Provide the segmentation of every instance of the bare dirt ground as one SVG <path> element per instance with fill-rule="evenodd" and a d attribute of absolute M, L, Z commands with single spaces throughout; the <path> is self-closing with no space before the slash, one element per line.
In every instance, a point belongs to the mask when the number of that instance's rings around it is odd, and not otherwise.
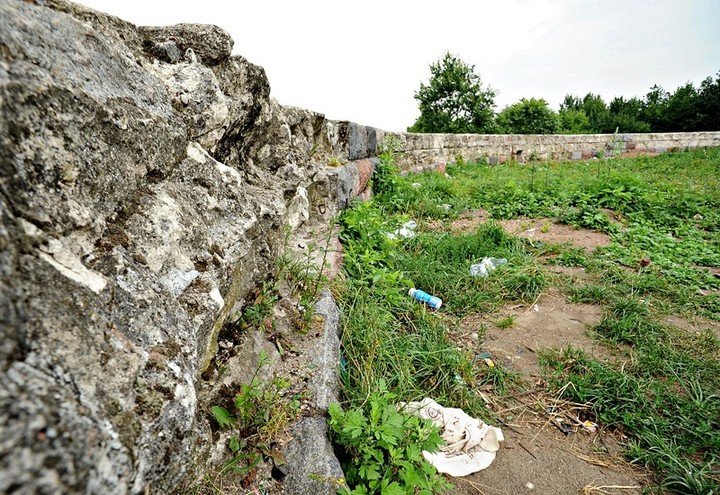
<path fill-rule="evenodd" d="M 521 237 L 536 240 L 547 243 L 560 244 L 569 243 L 576 247 L 584 248 L 587 251 L 591 251 L 600 246 L 606 246 L 610 244 L 610 238 L 607 234 L 587 229 L 580 229 L 567 225 L 555 223 L 550 219 L 515 219 L 511 220 L 503 220 L 498 223 L 509 233 Z"/>
<path fill-rule="evenodd" d="M 507 306 L 496 314 L 488 316 L 475 315 L 464 318 L 460 323 L 466 335 L 477 335 L 477 331 L 483 324 L 487 329 L 481 350 L 491 353 L 493 361 L 520 375 L 529 386 L 537 385 L 535 392 L 509 398 L 489 398 L 490 406 L 503 420 L 502 428 L 506 439 L 492 465 L 485 470 L 466 477 L 451 480 L 456 486 L 454 494 L 516 495 L 520 493 L 537 493 L 555 495 L 576 493 L 585 494 L 638 494 L 645 483 L 646 474 L 630 466 L 622 459 L 619 439 L 607 431 L 595 431 L 595 425 L 583 426 L 587 406 L 561 401 L 542 392 L 543 386 L 537 354 L 543 349 L 560 348 L 570 345 L 601 359 L 612 359 L 612 352 L 588 337 L 587 330 L 601 320 L 600 308 L 594 305 L 569 303 L 559 292 L 553 290 L 541 296 L 534 305 Z M 499 328 L 495 323 L 508 316 L 516 317 L 510 328 Z"/>
<path fill-rule="evenodd" d="M 607 357 L 609 351 L 586 335 L 588 328 L 600 322 L 601 312 L 598 306 L 587 304 L 573 304 L 566 301 L 556 290 L 542 295 L 534 305 L 529 306 L 521 305 L 507 306 L 497 314 L 489 317 L 468 316 L 462 322 L 462 326 L 478 326 L 485 324 L 487 329 L 483 350 L 491 353 L 493 359 L 512 371 L 520 372 L 526 377 L 540 377 L 540 372 L 537 357 L 538 351 L 554 348 L 572 347 L 583 350 L 596 357 L 601 358 Z M 509 316 L 514 318 L 514 323 L 508 328 L 499 328 L 496 323 Z"/>
<path fill-rule="evenodd" d="M 547 349 L 572 346 L 600 359 L 617 359 L 613 352 L 590 338 L 587 331 L 601 320 L 600 306 L 569 303 L 558 289 L 550 288 L 531 305 L 509 305 L 490 315 L 470 315 L 461 320 L 453 335 L 459 345 L 490 353 L 493 361 L 516 373 L 533 390 L 514 397 L 488 395 L 488 406 L 503 420 L 501 426 L 506 439 L 492 465 L 487 469 L 463 478 L 452 478 L 456 495 L 512 495 L 536 493 L 551 495 L 583 494 L 639 494 L 646 483 L 647 473 L 631 466 L 622 458 L 621 438 L 591 423 L 582 425 L 588 418 L 586 405 L 565 402 L 546 394 L 537 352 Z M 609 236 L 601 233 L 554 223 L 547 219 L 519 219 L 498 222 L 508 233 L 549 243 L 568 243 L 588 251 L 610 244 Z M 463 216 L 449 224 L 450 231 L 470 232 L 488 219 L 487 213 L 480 210 Z M 583 269 L 547 265 L 546 270 L 578 281 L 589 278 Z M 429 228 L 445 228 L 449 226 L 436 223 Z M 499 328 L 507 324 L 507 317 L 513 317 L 510 327 Z M 484 341 L 479 341 L 485 328 Z"/>
<path fill-rule="evenodd" d="M 450 480 L 455 486 L 454 493 L 460 495 L 514 495 L 535 493 L 544 495 L 593 494 L 640 494 L 643 483 L 643 475 L 635 471 L 620 458 L 616 440 L 608 433 L 593 434 L 580 431 L 567 436 L 538 417 L 535 423 L 527 421 L 525 425 L 503 428 L 505 440 L 493 464 L 487 469 L 463 478 L 455 478 Z"/>
<path fill-rule="evenodd" d="M 700 317 L 693 317 L 688 319 L 673 315 L 665 317 L 665 322 L 683 330 L 695 333 L 701 333 L 708 330 L 714 333 L 720 339 L 720 322 L 715 321 Z"/>
<path fill-rule="evenodd" d="M 521 218 L 509 220 L 497 220 L 504 230 L 510 234 L 547 243 L 558 244 L 569 243 L 576 247 L 582 248 L 587 251 L 591 251 L 601 246 L 606 246 L 610 244 L 610 238 L 607 234 L 587 229 L 577 228 L 568 225 L 557 223 L 550 219 L 543 218 L 537 219 Z M 483 210 L 476 210 L 464 214 L 449 224 L 449 230 L 456 232 L 470 232 L 489 220 L 489 214 Z M 428 229 L 439 229 L 447 226 L 441 221 L 428 222 Z"/>

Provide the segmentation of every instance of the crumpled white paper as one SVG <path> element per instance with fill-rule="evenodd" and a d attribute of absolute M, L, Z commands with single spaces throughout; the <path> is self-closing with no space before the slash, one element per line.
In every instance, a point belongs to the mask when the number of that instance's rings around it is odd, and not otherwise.
<path fill-rule="evenodd" d="M 399 238 L 410 239 L 416 236 L 415 230 L 418 224 L 412 220 L 407 222 L 400 228 L 396 230 L 392 233 L 387 233 L 386 235 L 389 239 L 393 240 Z"/>
<path fill-rule="evenodd" d="M 436 453 L 423 452 L 423 456 L 441 473 L 445 473 L 455 477 L 461 477 L 487 468 L 493 461 L 499 448 L 499 442 L 505 441 L 501 429 L 488 425 L 476 418 L 471 417 L 461 409 L 443 407 L 430 398 L 425 398 L 419 402 L 411 402 L 400 405 L 404 411 L 430 420 L 439 427 L 442 438 L 446 441 L 446 445 L 440 447 L 440 451 Z"/>

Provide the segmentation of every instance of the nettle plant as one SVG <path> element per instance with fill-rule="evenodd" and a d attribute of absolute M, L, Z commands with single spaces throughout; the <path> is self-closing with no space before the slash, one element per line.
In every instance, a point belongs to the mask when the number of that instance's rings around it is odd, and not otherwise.
<path fill-rule="evenodd" d="M 348 486 L 342 493 L 349 495 L 429 495 L 446 491 L 453 487 L 422 457 L 422 451 L 436 452 L 443 441 L 434 425 L 427 420 L 400 412 L 394 402 L 395 395 L 387 391 L 385 383 L 380 381 L 377 392 L 370 395 L 367 401 L 360 407 L 345 411 L 338 403 L 329 406 L 331 428 L 335 443 L 341 447 L 343 454 L 341 461 Z"/>

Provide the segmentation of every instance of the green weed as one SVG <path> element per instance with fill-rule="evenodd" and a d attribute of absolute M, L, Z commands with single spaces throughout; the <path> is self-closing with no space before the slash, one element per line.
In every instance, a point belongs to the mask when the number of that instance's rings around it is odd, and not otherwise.
<path fill-rule="evenodd" d="M 509 315 L 509 316 L 502 318 L 496 322 L 495 323 L 496 326 L 500 329 L 506 329 L 511 328 L 514 324 L 516 319 L 516 315 Z"/>
<path fill-rule="evenodd" d="M 219 474 L 231 471 L 244 476 L 252 472 L 261 460 L 264 441 L 275 437 L 287 428 L 291 421 L 299 415 L 300 397 L 294 396 L 288 397 L 285 393 L 291 383 L 279 377 L 267 383 L 260 380 L 258 376 L 261 369 L 269 364 L 267 353 L 261 352 L 258 364 L 249 382 L 243 385 L 232 401 L 232 405 L 216 405 L 209 408 L 213 418 L 221 429 L 233 430 L 236 434 L 229 438 L 228 447 L 233 457 L 224 465 Z"/>
<path fill-rule="evenodd" d="M 376 391 L 371 394 L 363 405 L 346 411 L 338 404 L 332 404 L 329 409 L 330 425 L 336 444 L 340 445 L 344 454 L 341 459 L 347 482 L 352 489 L 340 492 L 355 495 L 379 493 L 393 495 L 432 493 L 448 490 L 451 486 L 422 456 L 422 451 L 436 452 L 443 442 L 435 426 L 431 423 L 416 416 L 408 415 L 399 411 L 395 402 L 396 397 L 380 382 Z"/>

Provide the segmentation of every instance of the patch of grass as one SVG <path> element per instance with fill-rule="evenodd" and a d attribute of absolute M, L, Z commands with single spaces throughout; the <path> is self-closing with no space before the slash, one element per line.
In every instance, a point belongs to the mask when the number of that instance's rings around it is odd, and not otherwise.
<path fill-rule="evenodd" d="M 472 233 L 460 235 L 438 232 L 423 233 L 403 245 L 396 255 L 397 267 L 418 287 L 443 299 L 447 311 L 460 315 L 479 311 L 486 312 L 491 311 L 506 301 L 517 301 L 532 302 L 547 284 L 546 276 L 535 260 L 528 252 L 523 243 L 505 233 L 497 224 L 488 223 L 480 226 Z M 507 258 L 508 263 L 499 267 L 484 278 L 471 276 L 469 270 L 472 264 L 480 262 L 485 257 Z"/>
<path fill-rule="evenodd" d="M 714 393 L 707 394 L 707 390 L 717 390 L 717 375 L 710 377 L 691 364 L 697 358 L 690 355 L 676 356 L 677 350 L 647 339 L 642 346 L 636 347 L 637 361 L 619 368 L 593 360 L 580 351 L 569 349 L 547 353 L 542 358 L 543 364 L 549 369 L 552 382 L 570 400 L 591 404 L 597 420 L 608 426 L 620 428 L 633 438 L 627 453 L 634 462 L 653 468 L 659 473 L 661 488 L 684 494 L 707 494 L 719 490 L 717 456 L 720 446 L 720 397 Z M 687 364 L 681 372 L 668 370 L 667 359 L 679 358 Z M 712 345 L 717 349 L 718 341 Z"/>
<path fill-rule="evenodd" d="M 607 286 L 598 284 L 590 284 L 582 286 L 575 286 L 571 288 L 568 298 L 571 302 L 576 303 L 603 304 L 611 297 L 611 292 Z"/>
<path fill-rule="evenodd" d="M 706 495 L 720 491 L 720 342 L 712 333 L 691 334 L 661 323 L 660 317 L 669 313 L 694 314 L 720 320 L 720 280 L 707 269 L 720 265 L 720 149 L 661 155 L 656 158 L 619 159 L 573 163 L 538 162 L 530 166 L 514 163 L 490 167 L 483 163 L 460 163 L 448 166 L 448 177 L 432 172 L 401 179 L 388 154 L 377 183 L 379 192 L 374 201 L 359 205 L 344 214 L 341 221 L 347 281 L 336 290 L 344 312 L 344 352 L 349 363 L 344 378 L 347 404 L 362 405 L 383 381 L 400 399 L 409 400 L 429 395 L 441 402 L 483 417 L 488 414 L 476 390 L 490 383 L 499 392 L 518 383 L 515 376 L 500 367 L 491 368 L 449 340 L 448 322 L 471 313 L 490 313 L 510 301 L 533 302 L 552 282 L 560 281 L 571 302 L 603 305 L 604 315 L 592 334 L 628 358 L 622 362 L 599 362 L 572 348 L 543 355 L 550 385 L 571 400 L 590 404 L 598 422 L 628 434 L 628 457 L 656 471 L 659 490 Z M 591 253 L 568 246 L 555 246 L 516 239 L 491 222 L 464 234 L 423 230 L 422 219 L 451 219 L 469 209 L 485 209 L 495 218 L 547 218 L 608 233 L 612 243 Z M 538 258 L 557 265 L 586 268 L 590 281 L 580 285 L 546 274 Z M 408 287 L 416 287 L 444 299 L 441 311 L 452 318 L 441 318 L 406 295 Z M 471 277 L 468 268 L 485 257 L 503 257 L 509 261 L 485 278 Z M 419 233 L 412 239 L 391 240 L 386 236 L 410 218 L 420 221 Z"/>
<path fill-rule="evenodd" d="M 580 227 L 591 228 L 612 234 L 612 246 L 600 249 L 597 258 L 611 264 L 639 270 L 644 259 L 651 264 L 639 271 L 634 288 L 661 297 L 682 311 L 699 313 L 710 318 L 720 319 L 717 296 L 698 296 L 698 291 L 720 291 L 720 282 L 705 267 L 720 267 L 720 148 L 629 159 L 565 163 L 546 162 L 532 167 L 512 162 L 491 167 L 483 162 L 448 165 L 449 179 L 437 173 L 419 174 L 411 179 L 418 187 L 398 185 L 390 211 L 401 211 L 416 218 L 443 218 L 471 209 L 486 209 L 494 218 L 548 217 Z M 554 262 L 568 266 L 586 266 L 593 262 L 582 253 L 565 251 Z M 434 205 L 451 204 L 451 213 L 437 210 Z"/>
<path fill-rule="evenodd" d="M 357 204 L 342 214 L 340 236 L 344 246 L 344 269 L 348 278 L 334 290 L 343 312 L 343 350 L 349 366 L 343 373 L 346 402 L 352 406 L 361 404 L 383 384 L 402 401 L 431 396 L 440 403 L 460 407 L 473 414 L 488 415 L 484 402 L 478 393 L 478 387 L 489 384 L 504 387 L 512 383 L 512 376 L 475 361 L 472 351 L 459 349 L 450 339 L 447 322 L 407 295 L 408 288 L 417 287 L 445 299 L 441 312 L 457 315 L 466 314 L 479 308 L 494 308 L 503 302 L 505 296 L 519 287 L 518 298 L 531 297 L 544 282 L 537 266 L 521 242 L 508 236 L 496 225 L 483 226 L 476 232 L 460 237 L 438 232 L 423 232 L 410 239 L 392 239 L 387 235 L 405 222 L 407 217 L 389 212 L 393 207 L 389 197 L 376 197 L 373 201 Z M 507 257 L 514 266 L 502 266 L 485 278 L 471 277 L 469 267 L 486 256 Z M 389 177 L 384 177 L 385 184 L 406 184 L 407 180 L 399 177 L 388 162 Z"/>
<path fill-rule="evenodd" d="M 584 267 L 588 266 L 589 262 L 584 250 L 582 248 L 566 247 L 555 257 L 550 259 L 550 263 L 562 266 L 573 267 Z"/>
<path fill-rule="evenodd" d="M 348 363 L 345 387 L 345 394 L 350 404 L 360 404 L 383 382 L 403 400 L 411 400 L 431 396 L 442 404 L 450 404 L 477 412 L 484 412 L 484 403 L 475 391 L 478 386 L 496 382 L 495 372 L 483 365 L 475 364 L 472 355 L 457 348 L 449 338 L 447 326 L 423 306 L 410 299 L 395 307 L 383 306 L 363 288 L 348 288 L 341 296 L 345 317 L 343 323 L 343 350 Z"/>
<path fill-rule="evenodd" d="M 500 329 L 506 329 L 511 328 L 514 324 L 516 319 L 516 315 L 509 315 L 495 322 L 495 325 Z"/>

